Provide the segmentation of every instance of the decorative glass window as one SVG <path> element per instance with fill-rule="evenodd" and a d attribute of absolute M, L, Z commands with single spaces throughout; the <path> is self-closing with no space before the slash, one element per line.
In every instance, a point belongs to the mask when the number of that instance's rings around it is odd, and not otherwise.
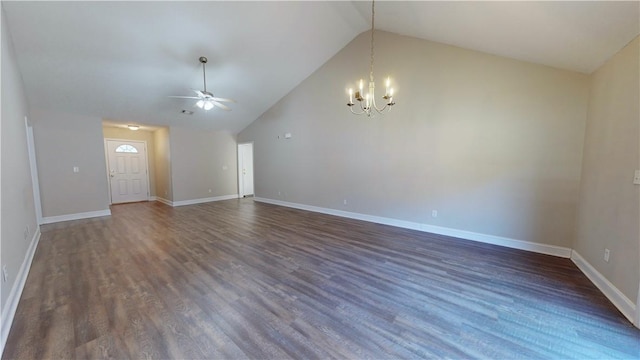
<path fill-rule="evenodd" d="M 116 153 L 138 153 L 138 151 L 134 146 L 126 144 L 125 144 L 117 147 L 115 150 Z"/>

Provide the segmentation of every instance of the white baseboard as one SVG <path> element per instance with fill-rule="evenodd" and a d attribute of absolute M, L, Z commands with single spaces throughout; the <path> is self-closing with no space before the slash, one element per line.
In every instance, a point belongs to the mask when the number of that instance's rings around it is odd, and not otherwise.
<path fill-rule="evenodd" d="M 524 250 L 566 258 L 571 257 L 571 249 L 553 245 L 535 243 L 503 237 L 472 232 L 402 220 L 358 213 L 319 207 L 296 203 L 287 202 L 278 200 L 255 197 L 254 201 L 267 203 L 304 210 L 343 217 L 410 229 L 469 240 Z"/>
<path fill-rule="evenodd" d="M 173 206 L 173 202 L 170 200 L 160 197 L 155 197 L 154 201 L 157 201 L 170 206 Z"/>
<path fill-rule="evenodd" d="M 0 334 L 0 354 L 2 354 L 4 349 L 13 320 L 28 276 L 31 265 L 41 234 L 39 225 L 35 231 L 33 237 L 25 255 L 25 257 L 14 282 L 8 297 L 4 308 L 2 312 Z"/>
<path fill-rule="evenodd" d="M 449 228 L 434 226 L 426 224 L 423 224 L 421 230 L 427 232 L 469 240 L 523 250 L 549 255 L 565 258 L 570 258 L 571 254 L 571 250 L 570 248 L 547 244 L 543 244 L 503 237 Z"/>
<path fill-rule="evenodd" d="M 232 194 L 230 195 L 226 195 L 214 197 L 195 199 L 190 200 L 174 201 L 172 202 L 172 206 L 176 207 L 180 206 L 191 205 L 209 202 L 219 201 L 232 199 L 236 199 L 238 198 L 238 194 Z"/>
<path fill-rule="evenodd" d="M 157 196 L 149 196 L 148 199 L 148 201 L 157 201 Z"/>
<path fill-rule="evenodd" d="M 74 220 L 84 219 L 97 217 L 108 216 L 112 215 L 110 209 L 103 210 L 87 212 L 71 214 L 57 216 L 45 217 L 42 220 L 42 224 L 47 224 L 60 222 Z"/>
<path fill-rule="evenodd" d="M 599 272 L 577 252 L 574 250 L 571 255 L 571 259 L 576 265 L 596 286 L 622 313 L 627 319 L 637 327 L 640 327 L 637 320 L 636 311 L 636 305 L 629 299 L 614 285 Z"/>

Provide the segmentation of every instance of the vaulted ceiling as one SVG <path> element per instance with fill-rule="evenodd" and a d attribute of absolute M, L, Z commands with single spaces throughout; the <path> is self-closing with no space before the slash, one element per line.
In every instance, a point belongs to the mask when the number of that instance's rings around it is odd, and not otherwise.
<path fill-rule="evenodd" d="M 258 117 L 358 35 L 370 28 L 371 3 L 358 1 L 250 2 L 54 2 L 2 1 L 30 106 L 37 109 L 80 114 L 114 120 L 154 125 L 189 126 L 212 130 L 238 132 Z M 586 73 L 593 71 L 640 33 L 640 2 L 593 1 L 583 2 L 478 2 L 430 1 L 422 2 L 382 1 L 376 3 L 376 29 L 412 36 L 503 56 Z M 216 109 L 206 112 L 193 107 L 192 101 L 167 97 L 171 95 L 192 95 L 192 89 L 202 89 L 202 69 L 198 59 L 202 55 L 209 57 L 207 68 L 207 87 L 215 96 L 237 99 L 231 112 Z M 342 89 L 337 89 L 336 106 L 342 106 Z M 194 115 L 181 115 L 181 109 L 194 110 Z"/>

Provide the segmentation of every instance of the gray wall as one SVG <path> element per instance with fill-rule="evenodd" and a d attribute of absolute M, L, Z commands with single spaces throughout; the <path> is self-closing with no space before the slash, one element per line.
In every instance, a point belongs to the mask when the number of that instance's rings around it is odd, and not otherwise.
<path fill-rule="evenodd" d="M 6 265 L 9 276 L 7 282 L 2 281 L 0 292 L 0 309 L 3 316 L 7 310 L 7 300 L 12 288 L 16 286 L 16 276 L 27 254 L 27 250 L 36 230 L 37 225 L 27 147 L 25 123 L 24 117 L 29 115 L 27 100 L 24 91 L 23 82 L 17 66 L 13 46 L 5 19 L 4 10 L 1 10 L 1 86 L 2 90 L 1 113 L 2 129 L 0 139 L 1 174 L 0 211 L 1 216 L 0 223 L 0 268 Z M 28 234 L 23 233 L 28 228 Z"/>
<path fill-rule="evenodd" d="M 154 138 L 155 167 L 156 189 L 156 193 L 158 197 L 169 201 L 173 201 L 173 196 L 171 180 L 171 169 L 170 136 L 168 128 L 161 128 L 153 132 Z"/>
<path fill-rule="evenodd" d="M 640 169 L 640 69 L 640 39 L 637 38 L 592 74 L 580 193 L 580 203 L 575 250 L 632 301 L 637 298 L 640 279 L 640 186 L 632 184 L 634 169 Z M 610 261 L 605 263 L 603 256 L 605 247 L 610 249 Z"/>
<path fill-rule="evenodd" d="M 170 127 L 171 168 L 173 193 L 173 201 L 182 201 L 237 194 L 237 148 L 235 136 L 227 133 L 195 130 L 176 127 Z"/>
<path fill-rule="evenodd" d="M 121 139 L 142 141 L 146 141 L 147 147 L 147 156 L 149 175 L 149 190 L 150 196 L 156 196 L 156 183 L 155 168 L 156 164 L 155 155 L 155 137 L 153 132 L 140 129 L 136 131 L 129 130 L 128 128 L 121 128 L 109 126 L 103 126 L 103 135 L 105 139 Z"/>
<path fill-rule="evenodd" d="M 50 217 L 88 212 L 109 210 L 109 202 L 104 143 L 102 132 L 102 119 L 97 117 L 91 117 L 32 110 L 38 169 L 43 217 Z M 72 172 L 74 165 L 79 167 L 79 173 Z"/>
<path fill-rule="evenodd" d="M 351 116 L 347 108 L 347 88 L 368 75 L 369 33 L 361 34 L 289 94 L 238 135 L 238 142 L 254 141 L 255 159 L 255 193 L 260 197 L 390 218 L 563 247 L 571 247 L 574 235 L 588 94 L 588 75 L 532 64 L 385 32 L 376 32 L 376 72 L 379 91 L 387 74 L 396 82 L 397 104 L 390 113 L 372 118 Z M 431 210 L 439 210 L 438 218 L 431 218 Z M 283 139 L 284 132 L 292 132 L 292 139 Z"/>

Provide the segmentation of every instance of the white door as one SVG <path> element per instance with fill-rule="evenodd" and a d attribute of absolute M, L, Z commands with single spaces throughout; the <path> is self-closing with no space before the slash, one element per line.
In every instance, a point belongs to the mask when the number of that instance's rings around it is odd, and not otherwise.
<path fill-rule="evenodd" d="M 253 143 L 238 144 L 238 153 L 239 189 L 241 197 L 245 196 L 254 195 L 253 159 Z"/>
<path fill-rule="evenodd" d="M 148 178 L 146 148 L 146 143 L 142 142 L 126 140 L 107 140 L 107 150 L 108 166 L 111 194 L 111 200 L 112 204 L 131 202 L 144 201 L 148 201 Z"/>

